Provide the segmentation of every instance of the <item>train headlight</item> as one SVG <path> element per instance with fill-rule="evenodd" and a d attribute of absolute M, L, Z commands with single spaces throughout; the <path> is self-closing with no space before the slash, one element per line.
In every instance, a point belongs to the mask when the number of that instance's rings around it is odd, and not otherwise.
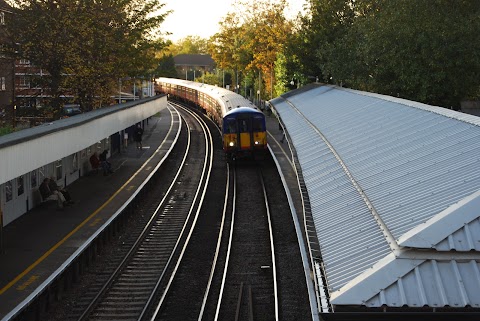
<path fill-rule="evenodd" d="M 235 145 L 233 141 L 231 141 L 230 143 L 229 141 L 229 146 L 232 147 L 236 146 Z"/>
<path fill-rule="evenodd" d="M 257 141 L 254 142 L 255 145 L 259 145 L 259 142 Z"/>

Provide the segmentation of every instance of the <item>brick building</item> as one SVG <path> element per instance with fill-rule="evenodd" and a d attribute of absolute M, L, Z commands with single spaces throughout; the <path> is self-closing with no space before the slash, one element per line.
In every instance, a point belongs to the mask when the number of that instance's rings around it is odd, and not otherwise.
<path fill-rule="evenodd" d="M 181 54 L 174 57 L 175 65 L 177 72 L 179 78 L 184 79 L 190 80 L 194 80 L 194 78 L 200 77 L 206 72 L 212 72 L 215 66 L 215 62 L 210 55 L 202 54 Z"/>
<path fill-rule="evenodd" d="M 11 8 L 4 0 L 0 0 L 0 123 L 4 123 L 7 119 L 11 119 L 11 115 L 13 107 L 14 88 L 13 84 L 14 78 L 14 58 L 9 52 L 8 48 L 10 47 L 11 40 L 6 30 L 6 26 L 12 13 Z"/>

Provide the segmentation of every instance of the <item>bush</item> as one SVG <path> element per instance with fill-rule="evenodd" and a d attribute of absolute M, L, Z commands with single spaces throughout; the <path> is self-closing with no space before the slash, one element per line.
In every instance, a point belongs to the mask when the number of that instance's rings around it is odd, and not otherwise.
<path fill-rule="evenodd" d="M 10 133 L 14 132 L 14 129 L 9 125 L 0 125 L 0 136 L 6 135 Z"/>

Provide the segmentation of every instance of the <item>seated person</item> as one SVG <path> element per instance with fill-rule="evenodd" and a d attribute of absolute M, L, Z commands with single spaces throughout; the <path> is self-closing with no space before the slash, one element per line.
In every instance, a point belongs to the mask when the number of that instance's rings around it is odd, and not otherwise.
<path fill-rule="evenodd" d="M 39 189 L 40 192 L 43 200 L 45 201 L 49 200 L 53 200 L 57 201 L 57 204 L 59 209 L 63 209 L 65 202 L 66 204 L 66 200 L 63 195 L 63 194 L 58 191 L 51 191 L 49 187 L 49 183 L 50 179 L 48 177 L 43 180 L 42 184 L 40 184 Z"/>
<path fill-rule="evenodd" d="M 65 200 L 66 198 L 66 202 L 67 204 L 71 204 L 75 203 L 73 202 L 69 193 L 66 189 L 62 188 L 61 188 L 57 185 L 55 177 L 52 176 L 50 179 L 48 184 L 50 191 L 55 192 L 53 191 L 57 191 L 64 195 Z"/>
<path fill-rule="evenodd" d="M 108 150 L 104 150 L 100 155 L 99 159 L 101 163 L 104 173 L 104 175 L 109 175 L 107 174 L 113 173 L 113 170 L 111 168 L 111 163 L 107 161 L 107 156 Z"/>

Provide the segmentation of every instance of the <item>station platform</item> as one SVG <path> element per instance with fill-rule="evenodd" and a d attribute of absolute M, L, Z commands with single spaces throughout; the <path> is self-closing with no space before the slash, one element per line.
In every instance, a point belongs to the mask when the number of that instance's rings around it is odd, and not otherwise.
<path fill-rule="evenodd" d="M 110 158 L 114 173 L 106 176 L 100 171 L 80 178 L 66 187 L 75 203 L 58 211 L 55 203 L 38 206 L 3 228 L 3 250 L 0 254 L 0 320 L 8 320 L 9 313 L 32 294 L 44 282 L 90 237 L 123 205 L 165 155 L 173 142 L 180 125 L 178 114 L 165 108 L 165 111 L 146 120 L 143 137 L 143 149 L 138 149 L 133 141 L 128 142 L 128 146 Z"/>
<path fill-rule="evenodd" d="M 165 155 L 179 129 L 179 117 L 174 110 L 151 117 L 145 127 L 143 138 L 143 150 L 137 150 L 134 142 L 129 142 L 128 147 L 110 159 L 115 172 L 105 177 L 101 170 L 96 174 L 82 177 L 67 187 L 75 203 L 61 211 L 57 210 L 55 205 L 35 208 L 3 228 L 3 243 L 4 251 L 0 255 L 0 320 L 7 320 L 12 310 L 25 300 L 44 282 L 92 235 L 122 206 L 151 171 L 152 166 L 156 166 Z M 303 212 L 301 197 L 288 143 L 283 136 L 283 132 L 280 128 L 277 117 L 273 114 L 266 113 L 269 146 L 277 159 L 290 190 L 297 215 L 301 218 Z"/>

